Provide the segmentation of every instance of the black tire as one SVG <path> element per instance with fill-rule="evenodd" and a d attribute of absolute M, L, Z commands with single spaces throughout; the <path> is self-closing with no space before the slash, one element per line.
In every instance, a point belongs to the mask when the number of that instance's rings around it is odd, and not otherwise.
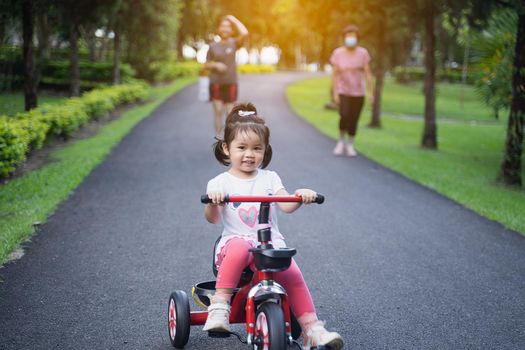
<path fill-rule="evenodd" d="M 253 349 L 258 350 L 266 349 L 271 350 L 286 350 L 287 346 L 286 331 L 284 317 L 281 307 L 277 304 L 273 302 L 265 302 L 258 307 L 256 318 L 255 333 Z"/>
<path fill-rule="evenodd" d="M 187 344 L 190 332 L 190 312 L 189 299 L 184 291 L 177 290 L 170 295 L 168 306 L 168 333 L 170 340 L 172 346 L 176 348 L 181 349 Z"/>

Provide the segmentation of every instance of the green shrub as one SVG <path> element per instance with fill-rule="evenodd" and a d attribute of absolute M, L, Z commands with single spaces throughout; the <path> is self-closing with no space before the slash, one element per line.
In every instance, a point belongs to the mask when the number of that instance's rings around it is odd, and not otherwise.
<path fill-rule="evenodd" d="M 29 149 L 29 140 L 28 133 L 16 122 L 5 116 L 0 116 L 0 176 L 6 176 L 15 170 L 17 165 L 24 161 L 26 159 L 26 155 Z"/>
<path fill-rule="evenodd" d="M 424 81 L 425 73 L 425 67 L 407 67 L 399 66 L 394 68 L 393 73 L 396 82 L 401 83 L 408 83 L 420 81 Z M 436 73 L 436 80 L 441 82 L 458 83 L 462 83 L 462 74 L 461 70 L 457 69 L 449 69 L 445 70 L 438 70 Z M 467 78 L 466 80 L 467 84 L 474 84 L 475 78 L 475 73 L 470 70 L 467 74 Z"/>
<path fill-rule="evenodd" d="M 79 61 L 80 86 L 83 90 L 87 90 L 101 87 L 112 83 L 113 66 L 111 62 L 97 62 Z M 50 87 L 60 89 L 64 89 L 68 87 L 70 82 L 69 77 L 69 73 L 70 65 L 69 61 L 47 61 L 42 68 L 41 86 Z M 120 64 L 121 79 L 125 82 L 131 81 L 136 72 L 127 64 Z"/>
<path fill-rule="evenodd" d="M 242 74 L 251 74 L 270 73 L 274 73 L 278 70 L 277 69 L 275 65 L 267 65 L 259 64 L 261 65 L 249 64 L 245 64 L 243 65 L 238 65 L 238 72 Z"/>
<path fill-rule="evenodd" d="M 28 152 L 33 149 L 40 148 L 46 139 L 50 135 L 66 138 L 91 120 L 107 114 L 120 104 L 132 102 L 146 98 L 148 94 L 148 85 L 138 80 L 132 83 L 108 87 L 86 93 L 81 97 L 68 99 L 64 103 L 51 105 L 45 104 L 28 112 L 18 114 L 14 117 L 0 117 L 0 176 L 6 176 L 15 170 L 17 165 L 24 161 Z"/>
<path fill-rule="evenodd" d="M 16 120 L 17 124 L 21 127 L 26 131 L 29 138 L 29 149 L 37 149 L 41 148 L 46 138 L 46 136 L 51 126 L 45 122 L 41 117 L 41 112 L 35 109 L 29 112 L 23 113 L 19 113 L 12 119 Z"/>
<path fill-rule="evenodd" d="M 110 62 L 96 62 L 80 61 L 79 64 L 80 80 L 85 81 L 110 83 L 112 82 L 113 64 Z M 69 81 L 69 77 L 70 61 L 47 61 L 42 69 L 42 78 L 51 78 L 64 81 Z M 134 71 L 130 65 L 122 63 L 120 66 L 121 79 L 127 80 L 133 77 Z"/>
<path fill-rule="evenodd" d="M 202 65 L 195 61 L 191 61 L 175 62 L 165 61 L 163 62 L 155 62 L 150 65 L 150 69 L 153 73 L 153 81 L 158 82 L 164 82 L 171 81 L 175 79 L 180 77 L 197 76 L 202 69 Z"/>

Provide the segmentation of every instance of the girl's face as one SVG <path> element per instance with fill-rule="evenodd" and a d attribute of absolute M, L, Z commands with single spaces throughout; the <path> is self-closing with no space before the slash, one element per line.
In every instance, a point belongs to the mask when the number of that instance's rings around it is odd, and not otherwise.
<path fill-rule="evenodd" d="M 225 154 L 229 156 L 231 164 L 230 172 L 231 174 L 241 178 L 250 178 L 256 175 L 258 169 L 263 162 L 266 146 L 256 133 L 252 131 L 245 132 L 239 132 L 229 145 L 223 145 Z"/>
<path fill-rule="evenodd" d="M 218 32 L 219 36 L 223 39 L 226 39 L 232 36 L 233 31 L 231 23 L 227 20 L 222 20 L 218 28 Z"/>

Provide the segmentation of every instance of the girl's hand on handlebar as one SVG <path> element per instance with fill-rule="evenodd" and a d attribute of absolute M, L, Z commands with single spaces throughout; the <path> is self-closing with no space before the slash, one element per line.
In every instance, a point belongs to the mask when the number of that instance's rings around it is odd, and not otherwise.
<path fill-rule="evenodd" d="M 224 201 L 225 197 L 225 194 L 221 192 L 217 192 L 211 191 L 207 193 L 208 197 L 210 198 L 212 202 L 211 204 L 214 205 L 218 205 L 223 206 L 225 205 Z"/>
<path fill-rule="evenodd" d="M 308 189 L 298 189 L 295 191 L 295 195 L 301 197 L 304 204 L 309 204 L 315 202 L 316 198 L 317 198 L 317 194 L 315 191 Z"/>

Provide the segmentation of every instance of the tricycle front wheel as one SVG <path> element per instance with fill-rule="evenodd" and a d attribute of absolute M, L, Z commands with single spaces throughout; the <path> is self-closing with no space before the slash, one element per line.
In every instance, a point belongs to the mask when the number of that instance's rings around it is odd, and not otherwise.
<path fill-rule="evenodd" d="M 168 328 L 170 340 L 173 347 L 181 349 L 187 344 L 189 338 L 190 328 L 190 312 L 189 299 L 184 291 L 177 290 L 170 295 L 168 307 Z"/>
<path fill-rule="evenodd" d="M 281 307 L 277 304 L 273 302 L 266 302 L 259 306 L 256 316 L 255 335 L 254 340 L 253 349 L 258 350 L 283 350 L 287 349 L 287 344 L 285 322 L 283 313 Z"/>

